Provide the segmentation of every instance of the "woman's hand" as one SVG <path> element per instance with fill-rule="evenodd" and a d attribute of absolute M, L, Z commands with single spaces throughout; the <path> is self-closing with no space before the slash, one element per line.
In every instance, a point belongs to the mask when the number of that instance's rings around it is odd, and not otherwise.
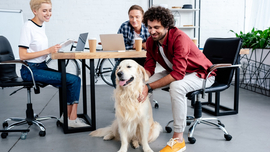
<path fill-rule="evenodd" d="M 48 49 L 49 54 L 53 53 L 57 53 L 60 48 L 61 48 L 60 44 L 57 44 L 49 48 Z"/>

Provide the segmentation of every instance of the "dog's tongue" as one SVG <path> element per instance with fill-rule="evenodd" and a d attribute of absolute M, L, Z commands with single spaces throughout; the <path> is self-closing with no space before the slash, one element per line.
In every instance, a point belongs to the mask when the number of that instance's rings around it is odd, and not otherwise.
<path fill-rule="evenodd" d="M 127 80 L 123 80 L 125 81 L 119 81 L 119 85 L 122 86 L 126 84 Z"/>

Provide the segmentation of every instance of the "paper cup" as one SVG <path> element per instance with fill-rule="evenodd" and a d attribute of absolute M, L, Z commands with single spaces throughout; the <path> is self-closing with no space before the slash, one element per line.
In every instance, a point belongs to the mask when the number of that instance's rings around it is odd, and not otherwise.
<path fill-rule="evenodd" d="M 97 52 L 96 51 L 97 42 L 96 38 L 90 38 L 89 40 L 88 38 L 89 45 L 89 49 L 91 53 Z"/>
<path fill-rule="evenodd" d="M 198 46 L 198 42 L 197 38 L 192 38 L 192 40 L 196 46 Z"/>
<path fill-rule="evenodd" d="M 142 38 L 135 38 L 135 45 L 136 51 L 141 51 L 142 49 Z"/>

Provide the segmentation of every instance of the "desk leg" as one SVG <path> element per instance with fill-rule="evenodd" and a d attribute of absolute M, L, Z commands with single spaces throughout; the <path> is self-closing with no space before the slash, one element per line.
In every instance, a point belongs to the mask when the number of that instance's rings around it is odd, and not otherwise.
<path fill-rule="evenodd" d="M 61 86 L 63 87 L 59 87 L 59 102 L 60 112 L 60 116 L 63 112 L 64 120 L 63 128 L 65 134 L 66 132 L 67 134 L 68 127 L 68 123 L 67 125 L 68 120 L 67 111 L 67 100 L 66 93 L 67 89 L 66 82 L 66 75 L 65 60 L 63 59 L 59 60 L 58 61 L 58 68 L 61 73 L 61 84 L 62 82 Z"/>
<path fill-rule="evenodd" d="M 96 116 L 95 107 L 96 109 L 95 104 L 95 70 L 94 59 L 90 59 L 90 89 L 91 93 L 90 91 L 91 97 L 91 111 L 92 127 L 94 131 L 96 128 Z"/>
<path fill-rule="evenodd" d="M 82 65 L 82 74 L 83 72 L 82 78 L 83 86 L 82 84 L 83 94 L 83 113 L 81 114 L 77 114 L 77 116 L 86 120 L 86 124 L 87 123 L 91 125 L 88 127 L 82 127 L 74 128 L 68 127 L 68 123 L 67 106 L 67 98 L 66 93 L 67 95 L 66 75 L 66 70 L 65 59 L 59 59 L 58 62 L 58 69 L 61 73 L 61 83 L 62 87 L 59 87 L 59 100 L 60 116 L 63 112 L 64 121 L 63 125 L 62 125 L 64 133 L 71 133 L 87 131 L 91 131 L 96 129 L 95 107 L 95 86 L 93 85 L 91 85 L 91 93 L 94 92 L 91 95 L 91 103 L 92 121 L 87 114 L 87 105 L 86 76 L 86 68 L 85 60 L 83 60 Z M 92 61 L 92 63 L 91 67 L 93 67 L 92 73 L 93 71 L 94 73 L 94 61 Z M 94 77 L 90 77 L 91 79 L 91 83 L 93 84 L 92 82 L 92 78 L 94 82 Z"/>
<path fill-rule="evenodd" d="M 87 95 L 86 90 L 87 92 L 86 85 L 86 66 L 85 59 L 83 59 L 82 62 L 82 86 L 83 100 L 83 114 L 86 115 L 87 115 Z"/>

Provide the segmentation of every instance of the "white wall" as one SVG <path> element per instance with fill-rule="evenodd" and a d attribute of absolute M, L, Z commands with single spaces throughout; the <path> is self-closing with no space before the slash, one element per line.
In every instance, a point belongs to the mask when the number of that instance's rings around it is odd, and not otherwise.
<path fill-rule="evenodd" d="M 207 38 L 212 37 L 232 37 L 236 36 L 232 33 L 228 31 L 230 30 L 234 30 L 236 32 L 243 31 L 244 25 L 244 16 L 245 0 L 201 0 L 201 16 L 200 21 L 201 27 L 200 25 L 201 31 L 201 40 L 200 47 L 203 47 L 205 42 Z M 182 7 L 185 4 L 192 4 L 194 9 L 194 0 L 154 0 L 154 5 L 165 4 L 167 4 L 169 9 L 173 6 L 178 6 Z M 199 0 L 196 0 L 198 6 Z"/>
<path fill-rule="evenodd" d="M 203 46 L 206 39 L 210 37 L 234 37 L 236 36 L 232 33 L 228 31 L 230 30 L 234 30 L 236 32 L 243 31 L 244 27 L 244 6 L 245 8 L 244 1 L 246 0 L 202 0 L 201 11 L 201 45 Z"/>

